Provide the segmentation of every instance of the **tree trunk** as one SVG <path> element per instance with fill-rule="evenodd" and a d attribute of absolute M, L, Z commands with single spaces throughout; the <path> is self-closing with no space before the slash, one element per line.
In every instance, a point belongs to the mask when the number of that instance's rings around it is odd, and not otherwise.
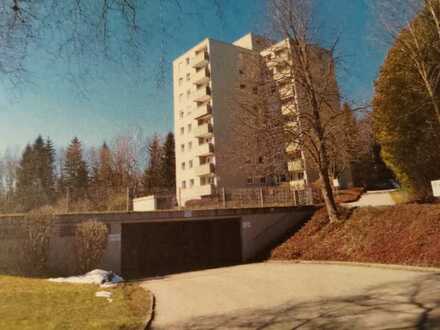
<path fill-rule="evenodd" d="M 328 174 L 328 171 L 322 170 L 320 168 L 320 172 L 319 177 L 320 175 L 321 190 L 328 215 L 330 223 L 338 222 L 339 218 L 339 214 L 336 203 L 334 197 Z"/>

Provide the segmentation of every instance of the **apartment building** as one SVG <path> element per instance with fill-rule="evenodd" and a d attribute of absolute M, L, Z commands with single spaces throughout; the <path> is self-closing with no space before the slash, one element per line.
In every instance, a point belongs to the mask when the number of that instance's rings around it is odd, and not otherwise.
<path fill-rule="evenodd" d="M 317 175 L 308 164 L 307 156 L 300 149 L 290 146 L 286 149 L 283 145 L 275 143 L 269 147 L 278 160 L 272 161 L 270 169 L 264 166 L 265 161 L 263 153 L 259 146 L 258 137 L 247 124 L 253 119 L 245 116 L 248 112 L 246 108 L 255 109 L 260 106 L 258 97 L 267 86 L 258 85 L 259 77 L 268 71 L 275 77 L 284 69 L 274 59 L 289 55 L 289 41 L 273 42 L 253 34 L 248 34 L 232 43 L 226 43 L 207 38 L 173 61 L 174 124 L 176 147 L 176 194 L 179 205 L 184 205 L 187 201 L 213 195 L 221 192 L 223 188 L 243 188 L 257 185 L 279 183 L 288 184 L 300 188 L 317 179 Z M 295 96 L 292 88 L 285 88 L 287 92 L 267 98 L 269 111 L 284 111 L 301 107 L 301 102 Z M 287 83 L 280 80 L 274 79 L 274 84 Z"/>

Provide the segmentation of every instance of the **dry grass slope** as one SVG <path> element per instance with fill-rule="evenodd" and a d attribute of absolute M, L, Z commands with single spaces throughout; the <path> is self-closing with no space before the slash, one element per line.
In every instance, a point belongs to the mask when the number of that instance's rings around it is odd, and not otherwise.
<path fill-rule="evenodd" d="M 426 266 L 440 266 L 440 204 L 414 204 L 397 205 L 392 207 L 355 209 L 347 219 L 339 223 L 330 224 L 326 215 L 325 209 L 318 210 L 309 222 L 295 234 L 282 244 L 272 250 L 271 258 L 279 260 L 324 260 L 364 262 Z"/>

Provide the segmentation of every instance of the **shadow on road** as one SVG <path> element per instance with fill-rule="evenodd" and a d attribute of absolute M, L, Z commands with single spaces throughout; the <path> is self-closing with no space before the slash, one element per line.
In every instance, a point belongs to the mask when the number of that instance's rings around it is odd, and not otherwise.
<path fill-rule="evenodd" d="M 307 302 L 291 302 L 269 309 L 252 309 L 242 310 L 225 315 L 212 315 L 190 319 L 182 323 L 165 326 L 159 329 L 291 329 L 412 329 L 440 329 L 440 274 L 422 274 L 413 281 L 395 282 L 373 287 L 355 296 L 351 296 Z"/>

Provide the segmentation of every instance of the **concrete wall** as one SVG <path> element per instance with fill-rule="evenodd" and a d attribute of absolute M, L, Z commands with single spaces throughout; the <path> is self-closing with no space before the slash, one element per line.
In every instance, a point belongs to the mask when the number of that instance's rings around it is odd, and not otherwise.
<path fill-rule="evenodd" d="M 242 217 L 242 258 L 243 262 L 249 262 L 254 260 L 258 257 L 275 243 L 286 235 L 291 230 L 301 225 L 306 221 L 313 211 L 309 208 L 298 208 L 296 210 L 271 214 L 266 214 L 246 215 Z"/>
<path fill-rule="evenodd" d="M 189 220 L 196 221 L 231 219 L 241 218 L 242 256 L 243 262 L 250 261 L 265 249 L 285 235 L 287 231 L 300 224 L 313 212 L 313 207 L 293 207 L 283 208 L 274 208 L 225 209 L 203 210 L 194 210 L 143 212 L 137 212 L 72 214 L 58 215 L 54 221 L 54 235 L 51 240 L 50 245 L 49 265 L 52 275 L 72 275 L 76 273 L 78 268 L 76 262 L 73 238 L 75 227 L 78 223 L 92 219 L 105 223 L 109 228 L 108 244 L 104 254 L 100 268 L 113 271 L 117 273 L 121 271 L 121 229 L 123 223 L 161 222 L 165 221 L 178 222 Z M 0 216 L 0 235 L 1 241 L 0 247 L 7 247 L 3 243 L 12 239 L 16 244 L 6 244 L 10 246 L 15 245 L 15 250 L 6 255 L 0 254 L 0 260 L 4 263 L 11 262 L 12 266 L 18 255 L 14 254 L 23 238 L 14 236 L 9 217 Z M 20 220 L 21 216 L 14 216 L 14 221 Z"/>
<path fill-rule="evenodd" d="M 152 195 L 150 196 L 149 196 L 138 198 L 133 199 L 133 211 L 153 211 L 157 209 L 157 201 L 156 196 Z"/>

